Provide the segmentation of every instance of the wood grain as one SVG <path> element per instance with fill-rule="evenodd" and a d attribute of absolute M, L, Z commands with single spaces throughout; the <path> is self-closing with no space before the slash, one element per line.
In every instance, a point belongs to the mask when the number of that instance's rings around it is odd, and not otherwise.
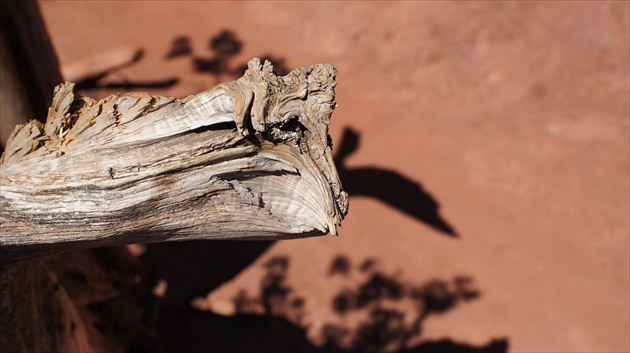
<path fill-rule="evenodd" d="M 99 101 L 77 95 L 71 82 L 57 86 L 45 126 L 36 121 L 16 127 L 10 137 L 0 163 L 0 247 L 3 261 L 55 251 L 146 242 L 201 239 L 282 239 L 335 233 L 347 210 L 347 194 L 343 191 L 332 159 L 328 126 L 334 106 L 335 67 L 325 64 L 301 67 L 283 77 L 276 76 L 270 63 L 252 59 L 244 77 L 182 100 L 139 93 L 114 95 Z"/>

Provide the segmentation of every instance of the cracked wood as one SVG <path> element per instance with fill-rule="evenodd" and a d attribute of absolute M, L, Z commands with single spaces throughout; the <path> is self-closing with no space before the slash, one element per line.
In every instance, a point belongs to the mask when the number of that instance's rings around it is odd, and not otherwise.
<path fill-rule="evenodd" d="M 278 239 L 337 233 L 337 228 L 347 211 L 347 194 L 343 191 L 332 158 L 328 126 L 334 106 L 335 67 L 325 64 L 297 68 L 287 76 L 277 78 L 270 63 L 252 59 L 244 77 L 182 100 L 139 93 L 114 95 L 99 101 L 78 95 L 71 82 L 57 86 L 45 126 L 36 121 L 15 127 L 0 162 L 0 245 L 3 261 L 62 250 L 145 242 L 202 239 Z"/>

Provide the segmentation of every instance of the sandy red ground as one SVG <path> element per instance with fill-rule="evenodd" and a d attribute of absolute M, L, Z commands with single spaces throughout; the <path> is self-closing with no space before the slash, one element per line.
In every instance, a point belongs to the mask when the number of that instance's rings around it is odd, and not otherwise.
<path fill-rule="evenodd" d="M 239 67 L 253 56 L 271 56 L 279 71 L 326 61 L 339 69 L 337 96 L 339 107 L 333 115 L 331 130 L 342 180 L 351 195 L 350 211 L 339 236 L 266 243 L 205 242 L 149 245 L 141 256 L 154 282 L 162 278 L 168 284 L 155 329 L 169 350 L 307 350 L 322 346 L 359 350 L 434 349 L 467 351 L 558 352 L 626 352 L 630 350 L 629 287 L 629 90 L 629 2 L 248 2 L 42 1 L 42 10 L 62 67 L 127 46 L 144 49 L 141 60 L 86 85 L 82 93 L 98 98 L 132 89 L 181 98 L 207 89 L 219 82 L 234 79 Z M 180 37 L 180 55 L 166 57 Z M 269 315 L 287 318 L 273 321 Z"/>

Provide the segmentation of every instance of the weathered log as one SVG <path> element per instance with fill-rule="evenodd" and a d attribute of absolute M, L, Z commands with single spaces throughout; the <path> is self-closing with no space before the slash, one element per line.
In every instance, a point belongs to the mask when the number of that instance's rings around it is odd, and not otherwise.
<path fill-rule="evenodd" d="M 208 91 L 181 100 L 138 93 L 111 96 L 99 101 L 77 95 L 71 82 L 57 87 L 45 126 L 35 120 L 15 128 L 0 162 L 0 247 L 3 261 L 56 251 L 144 242 L 202 239 L 280 239 L 335 233 L 347 210 L 347 195 L 343 190 L 333 163 L 328 126 L 334 106 L 335 67 L 325 64 L 297 68 L 287 76 L 277 78 L 270 63 L 252 59 L 244 76 L 235 82 L 222 84 Z"/>
<path fill-rule="evenodd" d="M 85 325 L 70 295 L 58 281 L 55 272 L 50 269 L 45 258 L 37 258 L 2 266 L 4 255 L 0 248 L 0 352 L 47 352 L 74 351 L 87 352 L 99 350 L 91 347 L 108 348 L 93 343 L 103 336 L 98 333 L 88 335 L 90 324 Z M 47 110 L 51 103 L 54 85 L 62 82 L 57 60 L 36 1 L 3 1 L 0 16 L 0 149 L 1 152 L 15 125 L 27 123 L 29 118 L 45 119 Z"/>
<path fill-rule="evenodd" d="M 94 288 L 110 288 L 115 290 L 120 287 L 120 295 L 126 298 L 128 306 L 133 307 L 135 297 L 129 297 L 127 290 L 108 277 L 99 276 L 100 283 L 88 274 L 96 268 L 103 268 L 104 273 L 109 273 L 108 263 L 98 260 L 92 256 L 97 250 L 78 250 L 58 256 L 52 267 L 50 258 L 37 257 L 24 261 L 1 264 L 5 258 L 0 248 L 0 352 L 126 352 L 131 344 L 129 340 L 121 340 L 111 331 L 104 332 L 96 328 L 95 323 L 109 322 L 110 314 L 106 311 L 93 315 L 88 306 L 103 299 Z M 56 57 L 39 11 L 37 2 L 12 0 L 3 2 L 0 17 L 0 152 L 16 124 L 27 123 L 29 117 L 44 120 L 53 96 L 53 88 L 62 81 Z M 63 283 L 73 276 L 82 279 L 90 290 L 78 294 L 75 287 L 67 291 Z M 120 254 L 115 260 L 134 260 L 131 255 L 124 252 L 124 247 L 99 249 L 98 253 L 116 252 Z M 135 275 L 127 267 L 118 272 L 124 278 Z M 129 339 L 135 340 L 133 329 L 123 328 Z M 74 266 L 80 269 L 69 276 L 67 270 Z M 119 303 L 124 299 L 112 299 Z M 159 351 L 159 349 L 147 349 L 147 351 Z"/>

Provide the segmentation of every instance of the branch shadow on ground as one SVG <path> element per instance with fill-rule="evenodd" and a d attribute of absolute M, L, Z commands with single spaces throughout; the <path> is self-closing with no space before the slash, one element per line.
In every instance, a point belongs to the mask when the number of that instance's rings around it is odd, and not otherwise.
<path fill-rule="evenodd" d="M 340 146 L 334 157 L 336 167 L 344 188 L 350 196 L 366 196 L 378 199 L 428 225 L 446 235 L 454 237 L 458 236 L 454 229 L 439 213 L 439 204 L 436 200 L 428 191 L 424 190 L 421 184 L 410 179 L 403 175 L 396 172 L 380 168 L 371 167 L 357 168 L 348 168 L 345 163 L 346 159 L 359 148 L 360 134 L 351 128 L 346 128 L 341 139 Z"/>
<path fill-rule="evenodd" d="M 243 43 L 234 32 L 225 29 L 210 38 L 208 48 L 212 55 L 208 57 L 195 54 L 190 42 L 190 38 L 186 36 L 178 36 L 172 42 L 170 51 L 165 55 L 165 59 L 169 60 L 185 56 L 192 56 L 192 62 L 193 70 L 198 73 L 207 73 L 213 75 L 218 83 L 225 75 L 230 78 L 239 78 L 247 68 L 247 62 L 232 64 L 236 57 L 242 51 Z M 172 87 L 179 82 L 179 78 L 169 78 L 164 80 L 146 81 L 131 80 L 122 73 L 121 69 L 137 64 L 144 57 L 144 51 L 139 50 L 137 54 L 122 64 L 88 74 L 76 83 L 77 90 L 87 91 L 104 88 L 109 89 L 129 90 L 140 89 L 160 89 Z M 258 56 L 263 60 L 268 60 L 273 63 L 276 73 L 281 76 L 289 73 L 285 59 L 268 54 Z"/>
<path fill-rule="evenodd" d="M 86 91 L 103 88 L 112 89 L 130 90 L 139 89 L 155 89 L 168 88 L 173 86 L 179 82 L 179 78 L 170 78 L 162 80 L 149 80 L 141 81 L 128 79 L 120 70 L 124 68 L 139 63 L 144 56 L 144 50 L 138 50 L 135 56 L 131 57 L 128 61 L 122 64 L 99 71 L 91 73 L 86 73 L 86 76 L 75 83 L 76 90 Z M 119 76 L 118 80 L 105 82 L 105 79 L 114 75 Z"/>

